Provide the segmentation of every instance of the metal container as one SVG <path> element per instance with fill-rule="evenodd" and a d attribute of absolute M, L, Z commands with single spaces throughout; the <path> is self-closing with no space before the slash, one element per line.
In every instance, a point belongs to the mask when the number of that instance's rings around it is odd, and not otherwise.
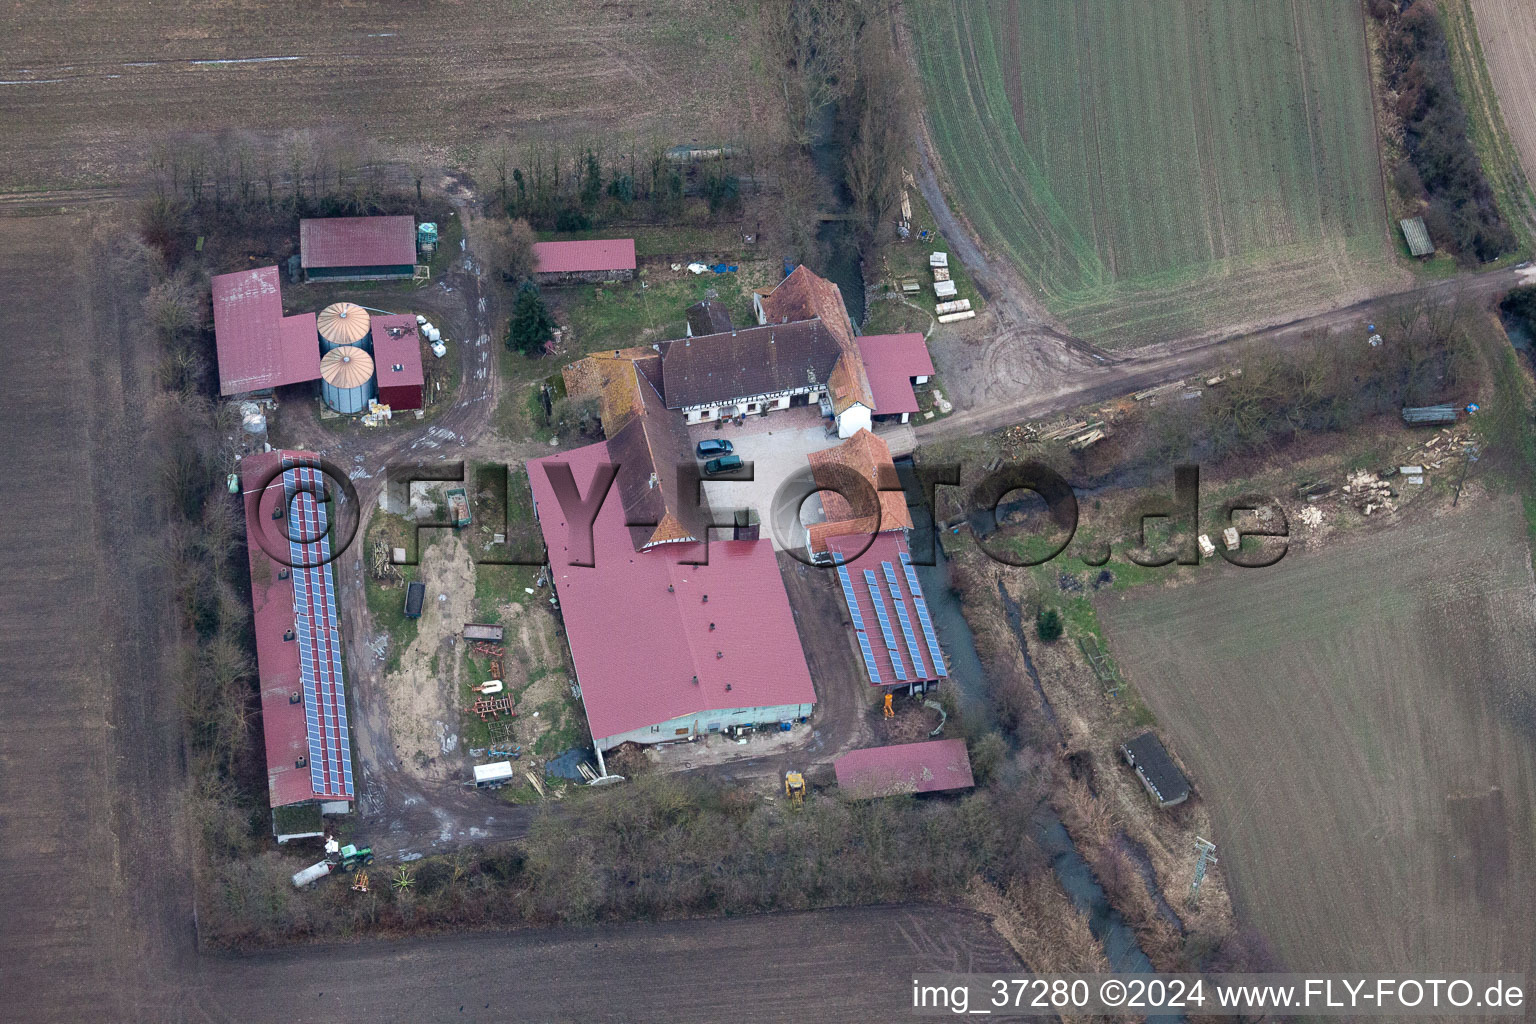
<path fill-rule="evenodd" d="M 371 353 L 370 317 L 368 312 L 360 306 L 349 302 L 339 302 L 328 306 L 318 314 L 316 323 L 320 338 L 321 352 L 325 353 L 339 346 L 355 346 Z"/>
<path fill-rule="evenodd" d="M 337 412 L 349 414 L 363 412 L 377 392 L 373 359 L 368 353 L 354 346 L 339 346 L 322 355 L 320 366 L 323 399 L 328 406 Z"/>

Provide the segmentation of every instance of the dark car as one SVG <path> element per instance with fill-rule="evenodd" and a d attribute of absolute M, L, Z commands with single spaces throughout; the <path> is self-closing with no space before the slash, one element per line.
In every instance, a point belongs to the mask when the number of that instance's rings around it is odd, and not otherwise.
<path fill-rule="evenodd" d="M 708 439 L 698 442 L 696 449 L 699 458 L 710 458 L 710 457 L 730 454 L 734 451 L 732 443 L 728 440 L 718 439 Z"/>
<path fill-rule="evenodd" d="M 703 468 L 706 475 L 718 475 L 740 469 L 743 463 L 739 456 L 732 454 L 709 460 Z"/>

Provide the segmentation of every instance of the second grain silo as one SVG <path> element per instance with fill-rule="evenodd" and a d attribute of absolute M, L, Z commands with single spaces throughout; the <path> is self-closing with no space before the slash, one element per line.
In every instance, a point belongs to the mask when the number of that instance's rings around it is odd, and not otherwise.
<path fill-rule="evenodd" d="M 370 330 L 370 316 L 367 310 L 356 304 L 343 301 L 328 306 L 317 315 L 316 325 L 320 337 L 321 353 L 327 352 L 339 346 L 357 346 L 367 351 L 371 351 Z"/>
<path fill-rule="evenodd" d="M 331 349 L 321 357 L 320 366 L 323 399 L 328 406 L 338 412 L 348 414 L 363 412 L 375 395 L 374 362 L 368 353 L 355 346 L 340 346 Z"/>

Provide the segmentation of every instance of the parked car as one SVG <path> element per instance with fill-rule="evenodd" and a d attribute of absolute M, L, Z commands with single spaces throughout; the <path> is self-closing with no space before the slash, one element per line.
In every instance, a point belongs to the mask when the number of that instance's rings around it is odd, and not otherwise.
<path fill-rule="evenodd" d="M 731 454 L 709 460 L 704 467 L 705 475 L 718 475 L 739 469 L 743 464 L 740 456 Z"/>
<path fill-rule="evenodd" d="M 699 458 L 709 458 L 715 456 L 725 455 L 733 453 L 734 449 L 731 441 L 722 439 L 708 439 L 698 442 L 696 450 Z"/>

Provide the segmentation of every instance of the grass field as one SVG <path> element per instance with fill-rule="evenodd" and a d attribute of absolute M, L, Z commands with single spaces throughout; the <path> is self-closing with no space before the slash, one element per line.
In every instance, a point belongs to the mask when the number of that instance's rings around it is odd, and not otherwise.
<path fill-rule="evenodd" d="M 1531 962 L 1536 928 L 1528 910 L 1536 893 L 1536 685 L 1531 636 L 1536 627 L 1536 594 L 1520 505 L 1512 499 L 1480 498 L 1453 511 L 1289 556 L 1278 565 L 1171 589 L 1145 589 L 1099 602 L 1114 654 L 1188 762 L 1216 823 L 1221 862 L 1242 913 L 1261 928 L 1294 970 L 1516 969 Z"/>
<path fill-rule="evenodd" d="M 909 6 L 931 131 L 960 207 L 988 247 L 1011 260 L 1073 332 L 1109 348 L 1286 315 L 1353 296 L 1392 277 L 1360 9 L 1354 4 L 1317 0 L 1265 3 L 1215 3 L 1181 0 L 1142 4 L 1087 0 L 1071 4 L 1014 0 L 987 4 L 919 4 Z"/>
<path fill-rule="evenodd" d="M 1472 117 L 1473 138 L 1495 190 L 1500 210 L 1511 219 L 1528 249 L 1533 243 L 1532 233 L 1536 230 L 1536 205 L 1529 182 L 1536 173 L 1536 9 L 1524 0 L 1445 0 L 1442 6 L 1458 72 L 1458 85 Z"/>

